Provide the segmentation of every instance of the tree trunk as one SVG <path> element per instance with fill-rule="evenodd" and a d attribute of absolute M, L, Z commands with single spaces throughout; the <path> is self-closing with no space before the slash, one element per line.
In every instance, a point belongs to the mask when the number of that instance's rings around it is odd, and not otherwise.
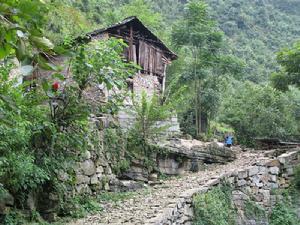
<path fill-rule="evenodd" d="M 199 135 L 199 130 L 198 127 L 199 129 L 198 111 L 199 113 L 198 108 L 198 86 L 196 81 L 195 83 L 195 119 L 196 125 L 195 123 L 196 129 L 196 137 L 200 136 Z"/>

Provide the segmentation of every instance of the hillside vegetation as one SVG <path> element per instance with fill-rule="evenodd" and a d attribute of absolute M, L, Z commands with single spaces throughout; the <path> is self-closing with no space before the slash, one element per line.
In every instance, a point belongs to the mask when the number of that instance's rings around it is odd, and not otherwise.
<path fill-rule="evenodd" d="M 204 141 L 223 140 L 228 133 L 233 133 L 235 143 L 255 148 L 255 137 L 277 138 L 282 140 L 300 136 L 300 13 L 300 0 L 188 0 L 1 0 L 0 6 L 0 212 L 0 223 L 10 225 L 25 224 L 29 221 L 45 223 L 39 215 L 44 210 L 30 207 L 27 200 L 36 193 L 43 200 L 53 198 L 56 213 L 61 216 L 81 216 L 91 209 L 99 210 L 98 206 L 88 201 L 88 196 L 70 196 L 65 194 L 74 187 L 76 180 L 72 164 L 85 155 L 86 151 L 100 149 L 113 152 L 114 174 L 127 169 L 138 157 L 143 158 L 147 167 L 153 167 L 152 154 L 161 150 L 151 146 L 151 141 L 163 132 L 155 124 L 171 117 L 170 113 L 177 114 L 180 122 L 182 134 Z M 117 122 L 104 129 L 105 124 L 99 124 L 107 133 L 103 137 L 92 130 L 90 122 L 92 117 L 105 114 L 114 117 L 128 96 L 128 82 L 139 68 L 123 57 L 126 42 L 114 38 L 90 43 L 78 43 L 76 38 L 96 29 L 106 27 L 122 20 L 129 16 L 136 16 L 180 57 L 168 68 L 165 93 L 149 99 L 144 93 L 141 99 L 136 98 L 133 109 L 137 115 L 136 124 L 128 131 L 122 132 Z M 115 92 L 105 105 L 101 100 L 94 108 L 83 96 L 91 86 L 104 87 Z M 54 55 L 63 55 L 66 59 L 67 74 L 52 61 Z M 43 70 L 49 71 L 49 79 L 34 80 L 34 75 Z M 62 171 L 68 171 L 70 176 L 64 184 L 58 178 Z M 1 214 L 7 203 L 12 210 Z M 10 77 L 20 70 L 18 80 Z M 103 187 L 109 181 L 103 176 Z M 73 82 L 67 82 L 69 77 L 73 77 Z"/>

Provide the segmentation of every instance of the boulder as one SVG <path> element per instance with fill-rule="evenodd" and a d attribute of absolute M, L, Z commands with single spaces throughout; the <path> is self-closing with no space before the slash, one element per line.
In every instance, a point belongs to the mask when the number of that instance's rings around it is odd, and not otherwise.
<path fill-rule="evenodd" d="M 94 162 L 91 160 L 85 160 L 85 161 L 81 163 L 81 168 L 83 172 L 84 175 L 86 175 L 90 176 L 96 173 L 96 168 Z"/>
<path fill-rule="evenodd" d="M 142 166 L 140 166 L 134 165 L 136 166 L 131 166 L 127 171 L 122 173 L 121 178 L 123 179 L 127 179 L 139 181 L 144 181 L 145 183 L 148 179 L 149 173 L 147 169 Z"/>
<path fill-rule="evenodd" d="M 206 163 L 224 163 L 233 161 L 236 157 L 236 151 L 229 148 L 224 147 L 223 143 L 213 142 L 203 142 L 195 140 L 172 139 L 163 143 L 159 143 L 158 146 L 171 154 L 175 154 L 179 156 L 184 157 L 188 159 L 196 159 L 202 161 Z"/>
<path fill-rule="evenodd" d="M 90 177 L 83 175 L 76 175 L 76 184 L 88 184 L 90 181 Z"/>
<path fill-rule="evenodd" d="M 168 175 L 179 175 L 183 173 L 185 169 L 183 165 L 183 164 L 184 163 L 179 161 L 184 159 L 178 158 L 177 159 L 174 155 L 172 156 L 170 155 L 169 157 L 165 157 L 161 158 L 158 159 L 158 167 L 161 173 Z"/>
<path fill-rule="evenodd" d="M 272 175 L 278 175 L 280 170 L 278 167 L 271 167 L 270 166 L 269 171 Z"/>
<path fill-rule="evenodd" d="M 0 191 L 0 215 L 5 212 L 6 207 L 10 207 L 14 205 L 14 198 L 10 193 L 6 191 L 2 191 L 1 193 Z"/>

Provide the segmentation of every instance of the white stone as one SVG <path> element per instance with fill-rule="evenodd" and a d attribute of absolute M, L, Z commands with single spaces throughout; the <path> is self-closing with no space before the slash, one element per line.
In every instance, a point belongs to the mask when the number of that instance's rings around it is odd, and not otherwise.
<path fill-rule="evenodd" d="M 259 174 L 262 174 L 267 173 L 267 168 L 264 166 L 259 166 Z"/>
<path fill-rule="evenodd" d="M 287 168 L 287 172 L 288 176 L 292 176 L 294 174 L 294 170 L 291 166 L 290 168 Z"/>
<path fill-rule="evenodd" d="M 250 168 L 249 169 L 249 176 L 251 176 L 255 175 L 259 173 L 259 167 L 255 166 L 254 166 Z"/>
<path fill-rule="evenodd" d="M 110 190 L 109 184 L 107 183 L 105 183 L 104 188 L 104 190 L 108 191 L 109 190 Z"/>
<path fill-rule="evenodd" d="M 272 189 L 278 189 L 279 187 L 280 186 L 276 183 L 269 183 L 269 185 L 268 186 Z"/>
<path fill-rule="evenodd" d="M 261 181 L 259 176 L 257 175 L 256 175 L 251 178 L 252 182 L 256 187 L 258 183 L 259 185 L 260 181 Z"/>
<path fill-rule="evenodd" d="M 277 167 L 270 167 L 269 170 L 270 173 L 274 175 L 278 175 L 279 173 L 279 168 Z"/>
<path fill-rule="evenodd" d="M 270 177 L 270 181 L 275 183 L 276 181 L 277 183 L 277 176 L 275 175 L 271 175 Z"/>
<path fill-rule="evenodd" d="M 237 185 L 237 186 L 241 187 L 239 186 L 243 186 L 247 184 L 246 180 L 242 179 L 240 180 L 238 180 Z"/>

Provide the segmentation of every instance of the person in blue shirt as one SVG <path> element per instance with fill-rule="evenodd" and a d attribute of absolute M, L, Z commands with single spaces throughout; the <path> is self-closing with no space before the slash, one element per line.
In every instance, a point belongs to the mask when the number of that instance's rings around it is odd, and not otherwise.
<path fill-rule="evenodd" d="M 226 136 L 225 139 L 225 146 L 230 148 L 233 144 L 234 143 L 234 139 L 232 135 L 230 134 Z"/>

